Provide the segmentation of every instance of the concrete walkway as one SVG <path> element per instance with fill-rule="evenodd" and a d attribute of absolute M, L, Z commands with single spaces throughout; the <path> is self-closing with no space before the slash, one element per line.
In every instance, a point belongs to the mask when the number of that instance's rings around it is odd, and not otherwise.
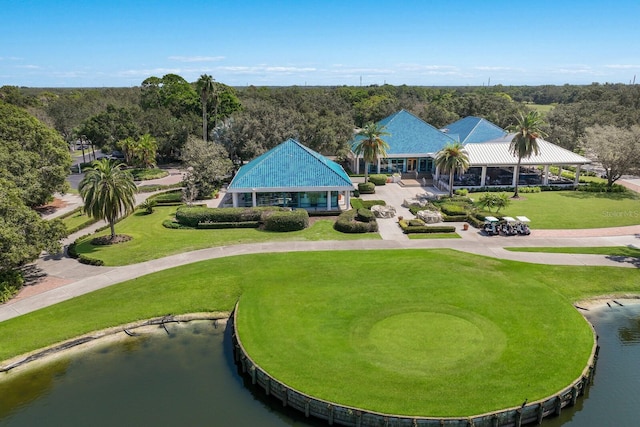
<path fill-rule="evenodd" d="M 591 230 L 536 230 L 529 236 L 496 236 L 488 237 L 472 228 L 464 232 L 461 223 L 450 223 L 456 226 L 461 239 L 410 240 L 399 229 L 396 218 L 379 220 L 381 240 L 328 241 L 272 242 L 246 244 L 209 248 L 170 256 L 133 265 L 120 267 L 103 267 L 87 266 L 65 256 L 42 256 L 34 265 L 35 269 L 46 273 L 48 287 L 39 285 L 25 287 L 17 297 L 4 305 L 0 305 L 0 322 L 102 288 L 151 273 L 203 260 L 254 253 L 345 250 L 374 250 L 448 248 L 480 255 L 510 260 L 552 265 L 605 266 L 640 268 L 640 260 L 621 257 L 610 257 L 598 255 L 510 252 L 504 247 L 517 246 L 561 247 L 566 246 L 640 246 L 640 225 L 628 227 Z M 377 194 L 366 196 L 371 199 L 383 199 L 397 210 L 397 214 L 410 217 L 410 213 L 400 205 L 404 199 L 413 197 L 417 194 L 436 190 L 417 187 L 400 187 L 397 183 L 377 188 Z M 221 197 L 207 202 L 213 206 L 220 203 Z M 75 234 L 82 235 L 89 233 L 89 228 Z M 69 236 L 66 242 L 72 242 L 77 236 Z M 103 224 L 94 224 L 94 229 Z"/>

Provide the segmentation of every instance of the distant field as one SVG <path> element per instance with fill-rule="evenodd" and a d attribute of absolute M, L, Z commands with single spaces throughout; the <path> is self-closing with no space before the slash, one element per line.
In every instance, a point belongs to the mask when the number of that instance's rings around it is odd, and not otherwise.
<path fill-rule="evenodd" d="M 553 104 L 549 104 L 545 105 L 539 104 L 527 104 L 528 107 L 544 115 L 551 111 L 556 106 Z"/>

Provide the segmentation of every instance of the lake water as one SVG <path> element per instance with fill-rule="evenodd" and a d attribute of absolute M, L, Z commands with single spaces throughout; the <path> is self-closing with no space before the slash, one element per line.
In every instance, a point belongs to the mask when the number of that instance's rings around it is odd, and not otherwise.
<path fill-rule="evenodd" d="M 168 324 L 170 335 L 163 333 L 151 337 L 133 338 L 84 352 L 56 362 L 36 372 L 0 375 L 0 426 L 177 426 L 326 426 L 324 422 L 313 422 L 294 412 L 283 412 L 281 402 L 265 399 L 260 391 L 248 389 L 233 363 L 229 337 L 223 328 L 215 328 L 212 322 L 193 322 L 189 324 Z M 634 426 L 639 424 L 640 412 L 640 304 L 613 307 L 587 313 L 600 337 L 601 350 L 594 383 L 575 408 L 565 409 L 560 417 L 550 419 L 542 424 L 548 427 Z"/>

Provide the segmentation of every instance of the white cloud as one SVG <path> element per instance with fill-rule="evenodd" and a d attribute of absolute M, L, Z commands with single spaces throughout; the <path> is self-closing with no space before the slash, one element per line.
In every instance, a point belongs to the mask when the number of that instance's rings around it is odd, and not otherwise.
<path fill-rule="evenodd" d="M 173 61 L 190 63 L 197 62 L 216 62 L 226 59 L 222 56 L 170 56 L 168 59 Z"/>
<path fill-rule="evenodd" d="M 610 65 L 605 65 L 605 68 L 618 69 L 636 69 L 640 68 L 640 65 L 626 64 L 608 64 Z"/>

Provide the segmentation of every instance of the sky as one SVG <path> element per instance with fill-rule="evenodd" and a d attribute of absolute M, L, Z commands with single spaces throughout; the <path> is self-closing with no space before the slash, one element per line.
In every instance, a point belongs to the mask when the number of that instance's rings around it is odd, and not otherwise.
<path fill-rule="evenodd" d="M 399 85 L 452 86 L 630 83 L 640 80 L 640 0 L 587 0 L 389 0 L 268 0 L 112 0 L 108 1 L 32 0 L 0 0 L 0 85 L 35 87 L 138 87 L 147 77 L 176 73 L 191 82 L 208 73 L 218 82 L 233 86 Z"/>

